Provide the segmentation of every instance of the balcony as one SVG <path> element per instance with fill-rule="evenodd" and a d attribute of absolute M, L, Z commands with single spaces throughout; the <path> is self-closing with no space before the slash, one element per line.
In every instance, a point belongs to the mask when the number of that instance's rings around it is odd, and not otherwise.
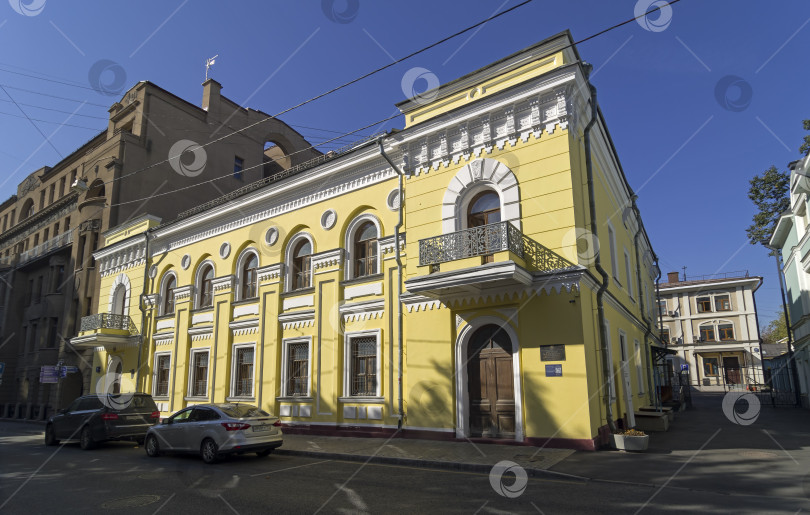
<path fill-rule="evenodd" d="M 37 258 L 45 255 L 51 252 L 71 244 L 73 240 L 73 231 L 68 231 L 46 241 L 41 244 L 34 247 L 27 251 L 20 254 L 18 262 L 20 265 Z"/>
<path fill-rule="evenodd" d="M 103 347 L 108 350 L 113 350 L 119 348 L 138 345 L 141 339 L 137 328 L 129 316 L 109 313 L 100 313 L 81 318 L 79 335 L 71 339 L 69 343 L 78 348 L 90 348 Z"/>
<path fill-rule="evenodd" d="M 515 287 L 528 287 L 542 277 L 544 285 L 555 288 L 557 282 L 565 282 L 579 276 L 584 268 L 570 262 L 524 234 L 509 222 L 500 222 L 419 240 L 419 266 L 430 267 L 430 273 L 406 281 L 407 291 L 435 297 L 480 291 L 484 288 Z"/>

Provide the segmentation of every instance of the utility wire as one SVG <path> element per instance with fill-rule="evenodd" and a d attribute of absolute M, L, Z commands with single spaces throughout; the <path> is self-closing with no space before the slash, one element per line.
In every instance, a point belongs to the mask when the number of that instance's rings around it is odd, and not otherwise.
<path fill-rule="evenodd" d="M 0 111 L 0 115 L 2 115 L 19 118 L 28 119 L 29 121 L 33 121 L 60 126 L 77 128 L 95 131 L 96 132 L 101 132 L 104 128 L 94 128 L 83 126 L 59 122 L 39 119 Z"/>
<path fill-rule="evenodd" d="M 54 95 L 40 92 L 28 89 L 0 83 L 0 87 L 21 91 L 42 96 L 44 96 L 58 99 L 78 103 L 83 103 L 94 106 L 101 107 L 108 109 L 110 105 L 99 104 L 90 102 L 83 100 L 76 99 Z"/>
<path fill-rule="evenodd" d="M 4 87 L 0 86 L 2 90 L 16 106 L 25 117 L 34 127 L 46 141 L 57 154 L 63 159 L 64 157 L 58 150 L 51 141 L 44 133 L 39 127 L 27 114 L 17 102 L 11 96 Z"/>

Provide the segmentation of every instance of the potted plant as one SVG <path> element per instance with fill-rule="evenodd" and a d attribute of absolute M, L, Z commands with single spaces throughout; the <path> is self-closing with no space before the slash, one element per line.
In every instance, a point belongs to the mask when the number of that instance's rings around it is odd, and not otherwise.
<path fill-rule="evenodd" d="M 611 435 L 611 446 L 615 449 L 629 451 L 646 451 L 649 444 L 649 436 L 642 431 L 633 429 L 629 429 L 624 431 L 620 431 Z"/>

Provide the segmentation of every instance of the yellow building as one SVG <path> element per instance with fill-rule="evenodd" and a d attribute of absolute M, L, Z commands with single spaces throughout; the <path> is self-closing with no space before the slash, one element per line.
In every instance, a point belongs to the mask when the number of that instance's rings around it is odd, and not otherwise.
<path fill-rule="evenodd" d="M 633 410 L 653 402 L 652 361 L 655 259 L 629 187 L 586 76 L 591 67 L 581 61 L 566 31 L 400 105 L 407 127 L 290 169 L 243 192 L 193 209 L 166 224 L 145 216 L 105 233 L 107 245 L 94 254 L 101 271 L 100 298 L 107 299 L 110 323 L 82 333 L 74 340 L 95 347 L 98 377 L 122 364 L 119 385 L 152 393 L 164 415 L 194 403 L 237 400 L 256 404 L 280 416 L 290 432 L 390 434 L 395 431 L 431 438 L 490 438 L 590 449 L 604 443 L 610 430 L 633 425 Z"/>

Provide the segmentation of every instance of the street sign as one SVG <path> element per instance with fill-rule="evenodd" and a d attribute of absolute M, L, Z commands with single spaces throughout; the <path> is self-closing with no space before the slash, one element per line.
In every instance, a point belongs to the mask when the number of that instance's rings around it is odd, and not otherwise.
<path fill-rule="evenodd" d="M 55 366 L 42 366 L 40 372 L 40 383 L 46 384 L 51 383 L 58 383 L 59 376 L 59 372 Z"/>
<path fill-rule="evenodd" d="M 78 371 L 78 367 L 74 366 L 65 366 L 67 367 L 63 367 L 66 371 L 66 373 L 77 373 Z"/>
<path fill-rule="evenodd" d="M 688 372 L 689 368 L 689 365 L 687 364 L 681 364 L 681 371 L 684 372 Z"/>
<path fill-rule="evenodd" d="M 0 378 L 2 378 L 5 366 L 5 364 L 4 362 L 0 362 Z"/>

